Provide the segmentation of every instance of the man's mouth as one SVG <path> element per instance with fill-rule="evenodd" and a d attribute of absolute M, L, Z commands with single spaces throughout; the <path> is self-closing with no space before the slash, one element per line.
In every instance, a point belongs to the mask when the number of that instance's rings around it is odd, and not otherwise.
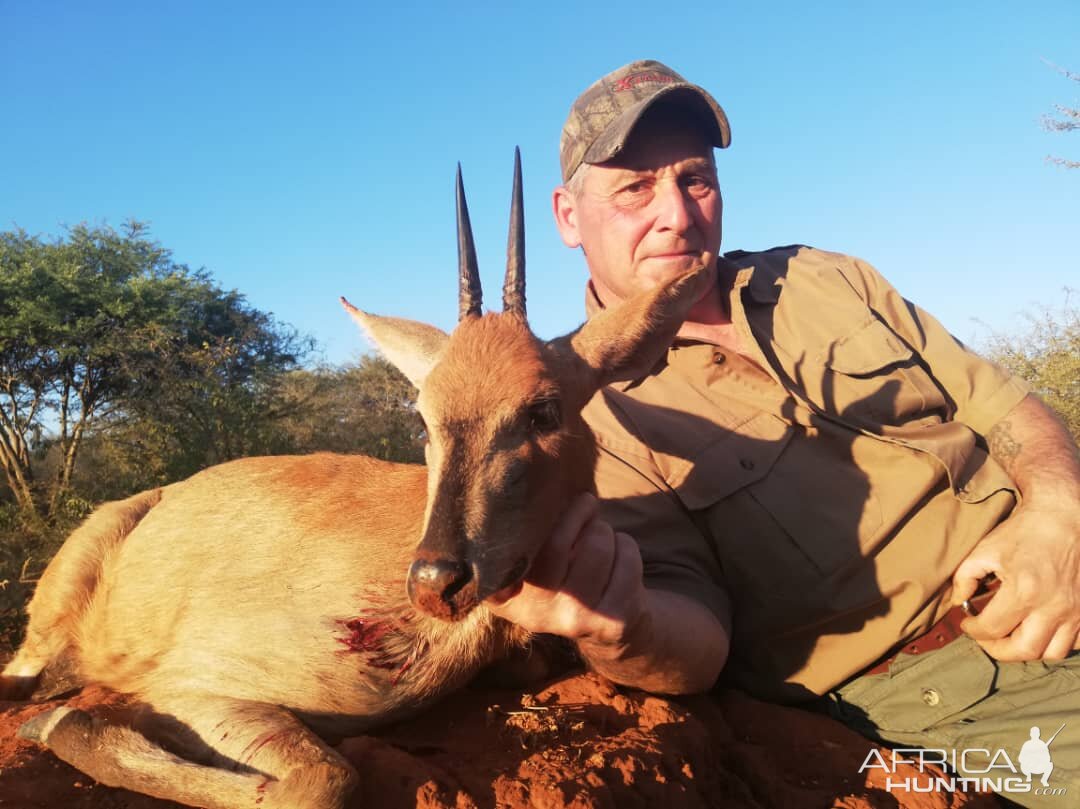
<path fill-rule="evenodd" d="M 700 260 L 700 251 L 686 250 L 684 251 L 675 251 L 652 254 L 647 258 L 658 260 L 680 260 L 689 259 Z"/>

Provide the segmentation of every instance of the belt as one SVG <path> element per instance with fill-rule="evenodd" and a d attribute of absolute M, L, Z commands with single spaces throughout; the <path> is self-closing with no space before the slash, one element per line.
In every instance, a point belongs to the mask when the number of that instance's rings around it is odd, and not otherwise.
<path fill-rule="evenodd" d="M 953 607 L 924 633 L 893 652 L 859 676 L 875 675 L 887 672 L 891 664 L 899 654 L 915 655 L 939 649 L 962 635 L 961 622 L 968 617 L 978 615 L 990 600 L 1000 585 L 1000 580 L 991 576 L 983 581 L 975 595 L 961 604 Z"/>

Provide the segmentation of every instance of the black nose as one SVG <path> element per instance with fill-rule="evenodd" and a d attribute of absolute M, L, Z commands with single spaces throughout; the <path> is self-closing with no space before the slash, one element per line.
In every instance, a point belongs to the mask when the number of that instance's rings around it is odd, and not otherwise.
<path fill-rule="evenodd" d="M 410 567 L 407 582 L 408 595 L 413 604 L 422 611 L 436 617 L 452 620 L 463 605 L 455 598 L 472 580 L 472 570 L 470 566 L 461 561 L 443 558 L 434 559 L 416 559 Z"/>

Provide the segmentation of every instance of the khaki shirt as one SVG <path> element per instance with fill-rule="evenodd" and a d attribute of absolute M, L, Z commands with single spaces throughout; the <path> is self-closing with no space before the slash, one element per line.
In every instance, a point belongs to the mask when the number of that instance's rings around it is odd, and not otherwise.
<path fill-rule="evenodd" d="M 764 698 L 791 701 L 825 693 L 925 630 L 948 610 L 952 573 L 974 545 L 1011 511 L 1018 498 L 1014 483 L 988 454 L 982 436 L 1026 396 L 1026 384 L 968 351 L 931 316 L 906 301 L 868 264 L 847 256 L 796 246 L 755 253 L 734 252 L 720 260 L 736 278 L 730 297 L 732 320 L 753 361 L 711 344 L 678 340 L 648 377 L 604 388 L 584 411 L 601 448 L 596 477 L 605 517 L 640 542 L 647 586 L 689 595 L 721 614 L 729 598 L 733 614 L 732 652 L 725 673 L 726 680 Z"/>

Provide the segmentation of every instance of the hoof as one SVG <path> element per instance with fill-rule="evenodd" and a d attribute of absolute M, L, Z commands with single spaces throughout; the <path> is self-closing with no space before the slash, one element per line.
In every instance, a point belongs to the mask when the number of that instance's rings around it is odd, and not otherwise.
<path fill-rule="evenodd" d="M 17 729 L 17 735 L 21 738 L 44 745 L 48 744 L 48 738 L 60 723 L 71 714 L 81 715 L 89 719 L 88 715 L 81 711 L 65 706 L 61 706 L 43 712 L 24 723 Z"/>

